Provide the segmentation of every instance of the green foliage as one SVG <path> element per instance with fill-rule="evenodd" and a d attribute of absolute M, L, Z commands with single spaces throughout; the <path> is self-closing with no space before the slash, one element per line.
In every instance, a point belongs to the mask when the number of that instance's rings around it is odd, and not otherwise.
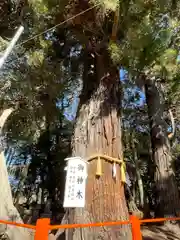
<path fill-rule="evenodd" d="M 27 62 L 29 66 L 34 66 L 36 67 L 41 66 L 44 60 L 44 51 L 40 50 L 36 51 L 34 51 L 29 53 L 28 58 L 28 62 Z"/>
<path fill-rule="evenodd" d="M 95 5 L 97 4 L 101 4 L 105 9 L 105 11 L 115 11 L 117 9 L 119 2 L 118 0 L 110 0 L 112 1 L 104 0 L 91 0 Z"/>
<path fill-rule="evenodd" d="M 42 0 L 29 0 L 30 7 L 31 5 L 32 7 L 32 8 L 34 11 L 35 12 L 42 15 L 47 14 L 49 9 L 48 8 L 46 1 Z"/>
<path fill-rule="evenodd" d="M 108 49 L 110 53 L 112 60 L 114 64 L 118 64 L 122 59 L 123 57 L 122 53 L 123 54 L 122 50 L 121 50 L 120 46 L 119 46 L 115 43 L 114 42 L 110 42 L 109 44 L 109 48 Z"/>

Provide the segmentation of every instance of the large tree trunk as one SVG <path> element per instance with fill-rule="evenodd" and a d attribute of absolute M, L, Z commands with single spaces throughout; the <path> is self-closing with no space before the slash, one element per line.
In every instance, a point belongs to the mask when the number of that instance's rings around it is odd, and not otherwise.
<path fill-rule="evenodd" d="M 9 182 L 7 169 L 6 162 L 4 155 L 3 146 L 1 146 L 0 153 L 0 220 L 6 220 L 13 221 L 21 223 L 23 223 L 19 213 L 15 207 L 13 203 L 13 201 L 10 184 Z M 0 235 L 6 235 L 11 240 L 22 240 L 26 239 L 28 240 L 33 239 L 33 236 L 31 235 L 29 230 L 22 228 L 16 227 L 9 225 L 5 226 L 0 224 Z M 2 129 L 9 115 L 12 113 L 13 109 L 5 109 L 0 117 L 0 127 L 1 129 L 0 134 L 2 137 Z"/>
<path fill-rule="evenodd" d="M 119 74 L 117 70 L 113 68 L 109 59 L 108 54 L 103 53 L 104 56 L 100 55 L 93 57 L 93 55 L 85 54 L 84 65 L 83 87 L 76 121 L 73 143 L 73 155 L 87 158 L 95 154 L 102 154 L 121 159 L 123 159 L 121 135 L 121 117 L 120 113 L 121 103 L 121 92 Z M 89 223 L 122 220 L 127 220 L 129 216 L 124 193 L 124 186 L 121 180 L 120 168 L 117 164 L 117 180 L 113 179 L 112 174 L 112 165 L 108 162 L 102 161 L 102 167 L 103 175 L 98 178 L 96 176 L 96 166 L 97 164 L 96 159 L 89 163 L 88 168 L 88 176 L 86 188 L 86 201 L 85 208 L 76 208 L 71 215 L 70 223 Z M 99 239 L 108 240 L 125 239 L 131 239 L 131 230 L 130 226 L 125 225 L 121 225 L 116 227 L 99 227 L 80 229 L 76 229 L 68 232 L 68 240 L 95 240 Z M 94 65 L 94 74 L 89 70 L 93 63 Z"/>
<path fill-rule="evenodd" d="M 156 208 L 156 215 L 161 217 L 169 215 L 179 215 L 180 206 L 179 197 L 178 191 L 174 174 L 170 143 L 169 142 L 167 132 L 167 125 L 164 119 L 164 100 L 161 93 L 161 89 L 157 87 L 155 81 L 151 79 L 146 79 L 145 84 L 146 99 L 148 107 L 148 111 L 150 122 L 151 137 L 153 156 L 153 160 L 156 168 L 155 173 L 155 186 Z"/>

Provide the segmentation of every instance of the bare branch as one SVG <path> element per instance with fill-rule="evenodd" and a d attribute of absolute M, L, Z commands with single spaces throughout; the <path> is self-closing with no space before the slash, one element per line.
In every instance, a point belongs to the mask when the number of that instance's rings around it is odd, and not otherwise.
<path fill-rule="evenodd" d="M 0 127 L 1 133 L 4 126 L 7 119 L 14 110 L 13 108 L 9 108 L 4 110 L 3 111 L 0 117 Z"/>
<path fill-rule="evenodd" d="M 175 122 L 172 111 L 170 110 L 172 109 L 169 109 L 169 113 L 172 127 L 172 129 L 171 133 L 168 134 L 168 138 L 171 139 L 174 137 L 175 133 L 176 125 L 175 127 Z"/>

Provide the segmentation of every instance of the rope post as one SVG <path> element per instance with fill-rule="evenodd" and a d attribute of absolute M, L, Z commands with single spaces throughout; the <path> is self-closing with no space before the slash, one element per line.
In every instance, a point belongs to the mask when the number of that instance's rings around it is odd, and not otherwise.
<path fill-rule="evenodd" d="M 44 218 L 45 219 L 41 218 L 43 219 L 38 219 L 36 225 L 36 227 L 35 240 L 48 240 L 49 230 L 50 223 L 50 219 L 46 218 L 48 219 Z"/>
<path fill-rule="evenodd" d="M 140 223 L 139 219 L 135 216 L 130 216 L 130 221 L 132 225 L 132 239 L 135 240 L 142 240 L 142 236 L 141 232 Z"/>

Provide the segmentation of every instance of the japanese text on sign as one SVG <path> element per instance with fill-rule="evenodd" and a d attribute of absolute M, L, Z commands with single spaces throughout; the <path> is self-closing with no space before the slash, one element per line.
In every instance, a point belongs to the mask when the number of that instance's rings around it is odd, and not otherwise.
<path fill-rule="evenodd" d="M 83 159 L 79 157 L 74 157 L 76 158 L 70 158 L 66 159 L 67 161 L 67 171 L 65 189 L 64 199 L 64 203 L 63 205 L 65 208 L 70 207 L 74 207 L 72 208 L 79 207 L 84 207 L 85 205 L 85 191 L 86 187 L 87 169 L 87 164 Z"/>

